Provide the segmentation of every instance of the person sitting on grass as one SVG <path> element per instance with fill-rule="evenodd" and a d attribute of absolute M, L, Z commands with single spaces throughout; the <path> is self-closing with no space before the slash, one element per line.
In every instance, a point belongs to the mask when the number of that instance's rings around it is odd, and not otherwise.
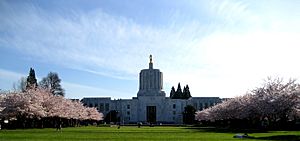
<path fill-rule="evenodd" d="M 234 138 L 255 138 L 251 136 L 250 136 L 246 133 L 242 134 L 244 135 L 241 134 L 237 134 L 232 137 Z"/>
<path fill-rule="evenodd" d="M 118 129 L 120 129 L 120 123 L 118 123 Z"/>

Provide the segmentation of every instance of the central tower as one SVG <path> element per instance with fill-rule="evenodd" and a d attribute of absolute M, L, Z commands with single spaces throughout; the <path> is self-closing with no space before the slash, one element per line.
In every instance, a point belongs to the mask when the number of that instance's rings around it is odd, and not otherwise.
<path fill-rule="evenodd" d="M 163 90 L 162 92 L 163 86 L 163 76 L 162 71 L 161 73 L 159 69 L 154 69 L 153 66 L 153 62 L 152 55 L 150 55 L 149 60 L 149 67 L 150 68 L 141 70 L 140 74 L 139 75 L 139 90 L 137 96 L 165 96 L 165 94 Z"/>

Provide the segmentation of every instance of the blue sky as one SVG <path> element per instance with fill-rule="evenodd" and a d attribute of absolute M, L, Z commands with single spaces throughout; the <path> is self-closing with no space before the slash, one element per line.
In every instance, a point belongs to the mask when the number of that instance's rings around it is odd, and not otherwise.
<path fill-rule="evenodd" d="M 260 85 L 267 76 L 300 79 L 299 55 L 300 49 L 300 1 L 296 0 L 277 1 L 261 0 L 241 1 L 231 0 L 189 0 L 185 1 L 177 0 L 161 0 L 157 1 L 137 0 L 88 0 L 41 1 L 13 0 L 7 1 L 1 0 L 0 8 L 0 90 L 11 90 L 14 82 L 27 75 L 30 67 L 35 69 L 38 80 L 46 76 L 49 71 L 57 72 L 62 80 L 62 84 L 66 91 L 66 97 L 71 98 L 94 97 L 130 98 L 136 96 L 138 89 L 138 75 L 140 70 L 148 67 L 149 55 L 153 54 L 154 67 L 160 69 L 164 74 L 164 89 L 168 96 L 172 85 L 176 86 L 180 81 L 182 85 L 189 84 L 192 96 L 210 96 L 231 97 L 243 94 L 249 90 Z"/>

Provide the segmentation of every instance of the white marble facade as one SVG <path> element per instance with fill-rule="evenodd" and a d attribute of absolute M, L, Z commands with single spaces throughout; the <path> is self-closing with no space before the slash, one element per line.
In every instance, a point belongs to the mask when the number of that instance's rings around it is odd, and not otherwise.
<path fill-rule="evenodd" d="M 109 97 L 106 98 L 102 97 L 82 98 L 82 102 L 89 107 L 97 107 L 98 110 L 106 115 L 109 111 L 114 110 L 118 111 L 118 116 L 120 117 L 120 121 L 124 123 L 134 123 L 141 122 L 145 123 L 150 122 L 157 123 L 180 124 L 183 122 L 183 118 L 182 114 L 185 106 L 190 105 L 194 106 L 197 110 L 201 110 L 210 107 L 222 101 L 219 97 L 192 97 L 188 99 L 172 99 L 168 98 L 163 90 L 163 73 L 158 69 L 153 68 L 152 56 L 150 56 L 149 68 L 141 70 L 139 77 L 139 90 L 136 97 L 131 98 L 133 99 L 123 99 L 113 100 Z"/>

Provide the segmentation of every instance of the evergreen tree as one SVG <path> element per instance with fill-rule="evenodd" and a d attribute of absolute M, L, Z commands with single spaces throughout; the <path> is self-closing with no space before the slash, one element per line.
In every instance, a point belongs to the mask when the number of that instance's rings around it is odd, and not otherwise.
<path fill-rule="evenodd" d="M 186 124 L 194 124 L 195 122 L 195 116 L 196 110 L 193 106 L 189 105 L 188 105 L 184 108 L 183 117 L 183 122 Z"/>
<path fill-rule="evenodd" d="M 191 97 L 191 96 L 188 85 L 186 85 L 183 90 L 183 99 L 187 99 Z"/>
<path fill-rule="evenodd" d="M 174 86 L 172 88 L 170 94 L 170 98 L 173 99 L 187 99 L 191 97 L 190 90 L 189 92 L 189 87 L 187 84 L 184 88 L 183 91 L 182 91 L 180 83 L 179 83 L 176 92 Z"/>
<path fill-rule="evenodd" d="M 188 99 L 189 98 L 187 92 L 185 85 L 184 87 L 182 97 L 182 99 Z"/>
<path fill-rule="evenodd" d="M 175 93 L 176 95 L 175 99 L 181 99 L 182 97 L 182 90 L 179 82 L 178 85 L 176 93 Z"/>
<path fill-rule="evenodd" d="M 26 89 L 35 88 L 37 87 L 37 80 L 35 76 L 35 72 L 34 69 L 30 68 L 29 75 L 27 78 L 26 87 Z"/>
<path fill-rule="evenodd" d="M 120 117 L 118 117 L 118 112 L 115 110 L 111 110 L 113 111 L 109 111 L 106 115 L 104 119 L 104 121 L 107 123 L 114 122 L 117 123 L 115 122 L 120 122 Z"/>
<path fill-rule="evenodd" d="M 49 89 L 50 91 L 53 95 L 57 95 L 64 96 L 65 94 L 64 90 L 61 86 L 60 81 L 61 83 L 61 79 L 59 78 L 57 73 L 51 72 L 46 76 L 48 77 L 43 78 L 41 82 L 40 80 L 40 83 L 39 83 L 41 87 L 45 89 Z"/>
<path fill-rule="evenodd" d="M 176 91 L 175 93 L 175 89 L 174 86 L 172 86 L 170 94 L 170 98 L 173 99 L 175 95 Z"/>
<path fill-rule="evenodd" d="M 187 84 L 185 88 L 186 88 L 186 93 L 187 99 L 191 97 L 192 97 L 190 93 L 189 86 Z"/>

